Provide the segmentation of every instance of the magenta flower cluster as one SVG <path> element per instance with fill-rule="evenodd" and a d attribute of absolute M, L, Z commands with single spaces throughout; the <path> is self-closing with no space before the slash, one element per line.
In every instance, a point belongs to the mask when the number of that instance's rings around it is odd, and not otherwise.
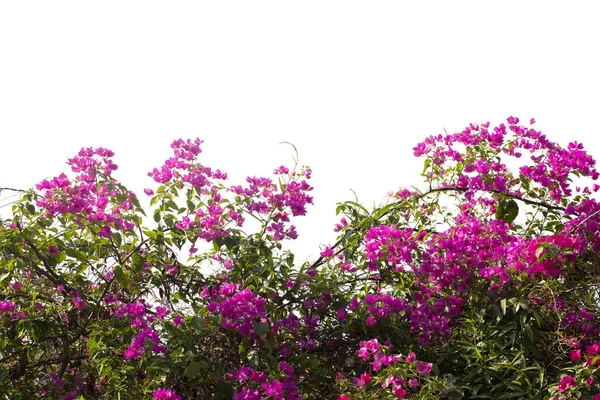
<path fill-rule="evenodd" d="M 405 398 L 410 390 L 416 390 L 420 385 L 418 375 L 424 376 L 428 376 L 431 372 L 433 364 L 416 360 L 416 353 L 410 352 L 404 360 L 398 355 L 386 355 L 385 351 L 393 349 L 390 343 L 385 347 L 380 344 L 376 338 L 365 341 L 361 341 L 359 350 L 357 354 L 359 358 L 370 363 L 373 372 L 378 372 L 382 370 L 382 367 L 388 367 L 398 363 L 404 362 L 410 365 L 414 365 L 416 375 L 408 379 L 400 376 L 390 375 L 381 381 L 381 387 L 385 389 L 389 388 L 397 398 Z M 373 377 L 369 372 L 364 372 L 358 377 L 353 378 L 353 383 L 358 389 L 363 390 L 372 382 Z M 344 399 L 346 395 L 341 395 L 337 399 Z"/>
<path fill-rule="evenodd" d="M 102 346 L 118 346 L 117 364 L 145 366 L 126 378 L 144 382 L 143 391 L 154 390 L 153 399 L 182 400 L 192 375 L 218 379 L 234 387 L 234 400 L 296 400 L 315 395 L 300 390 L 313 384 L 314 372 L 336 379 L 343 390 L 365 398 L 377 393 L 398 398 L 411 397 L 445 380 L 438 372 L 445 366 L 418 360 L 415 352 L 393 356 L 391 341 L 380 343 L 392 327 L 411 337 L 409 350 L 417 343 L 424 348 L 423 360 L 436 358 L 462 328 L 463 316 L 473 312 L 473 297 L 497 310 L 498 325 L 527 306 L 534 309 L 568 346 L 556 360 L 575 365 L 568 375 L 555 375 L 551 393 L 567 396 L 580 389 L 594 394 L 594 375 L 600 366 L 600 325 L 596 309 L 582 306 L 569 295 L 584 284 L 568 281 L 572 289 L 556 294 L 550 285 L 561 286 L 589 250 L 600 252 L 600 204 L 590 197 L 600 186 L 578 186 L 579 179 L 598 180 L 595 162 L 576 141 L 562 148 L 540 132 L 512 117 L 494 128 L 489 123 L 472 125 L 455 134 L 431 136 L 414 148 L 414 155 L 426 157 L 424 173 L 430 187 L 424 192 L 399 190 L 391 204 L 371 215 L 339 205 L 345 216 L 334 226 L 340 240 L 334 245 L 323 246 L 317 261 L 299 266 L 279 241 L 298 237 L 291 218 L 305 215 L 312 201 L 309 168 L 275 168 L 273 178 L 249 176 L 243 185 L 224 185 L 228 174 L 200 164 L 201 139 L 173 141 L 173 156 L 149 173 L 159 188 L 145 190 L 156 209 L 157 230 L 138 227 L 137 199 L 111 176 L 116 169 L 111 150 L 85 148 L 69 161 L 74 179 L 64 174 L 36 185 L 42 218 L 88 230 L 77 241 L 71 228 L 63 235 L 40 231 L 40 250 L 26 241 L 8 258 L 10 267 L 33 264 L 31 269 L 2 280 L 6 283 L 0 302 L 0 334 L 18 332 L 15 345 L 37 346 L 38 333 L 19 321 L 28 309 L 38 316 L 59 310 L 56 326 L 72 328 L 77 339 L 55 356 L 58 365 L 80 351 L 78 362 Z M 225 329 L 243 344 L 214 365 L 191 362 L 197 346 L 182 346 L 189 336 L 206 334 L 205 328 Z M 70 363 L 43 377 L 49 384 L 40 395 L 73 399 L 88 390 L 81 371 Z M 347 340 L 360 345 L 355 357 L 340 361 L 338 371 L 323 363 L 330 348 Z M 98 345 L 98 335 L 87 335 L 101 319 L 105 327 L 115 322 L 124 333 L 116 339 L 107 334 Z M 268 281 L 251 260 L 255 252 L 271 261 Z M 208 277 L 195 270 L 204 261 L 219 264 L 219 274 Z M 240 231 L 249 215 L 260 222 L 261 229 L 250 236 Z M 41 288 L 32 302 L 26 301 L 30 287 L 49 282 L 53 285 L 46 294 Z M 110 383 L 106 376 L 93 376 L 93 389 L 101 392 Z M 188 244 L 192 266 L 173 261 Z M 144 363 L 158 358 L 169 372 L 157 372 Z M 531 283 L 533 288 L 523 300 L 509 297 Z M 198 252 L 197 237 L 211 243 L 212 250 Z M 446 194 L 457 203 L 448 207 L 436 197 Z M 16 219 L 8 228 L 28 238 Z M 177 192 L 185 187 L 186 198 L 178 204 Z M 522 228 L 520 218 L 531 222 L 530 228 Z M 338 400 L 349 400 L 350 394 L 341 394 Z M 192 308 L 196 317 L 183 316 Z M 520 164 L 511 173 L 510 163 Z M 582 296 L 596 296 L 582 290 Z"/>
<path fill-rule="evenodd" d="M 110 176 L 117 167 L 110 158 L 114 155 L 112 151 L 101 148 L 83 148 L 76 157 L 70 159 L 68 163 L 77 175 L 74 180 L 69 180 L 67 176 L 63 174 L 50 180 L 44 180 L 36 185 L 36 189 L 42 192 L 42 198 L 35 203 L 43 210 L 46 217 L 51 217 L 57 214 L 63 216 L 70 214 L 78 216 L 76 220 L 83 227 L 86 223 L 90 223 L 98 227 L 96 234 L 102 237 L 110 238 L 113 229 L 122 230 L 131 230 L 134 226 L 134 218 L 130 213 L 134 208 L 135 194 L 125 190 Z"/>
<path fill-rule="evenodd" d="M 248 367 L 244 367 L 227 375 L 227 379 L 231 381 L 236 381 L 241 385 L 241 389 L 233 394 L 233 400 L 261 400 L 265 399 L 282 400 L 302 400 L 306 398 L 298 394 L 297 381 L 294 372 L 294 368 L 285 361 L 281 361 L 278 366 L 280 371 L 284 376 L 283 380 L 271 379 L 265 374 Z"/>
<path fill-rule="evenodd" d="M 248 186 L 232 186 L 230 190 L 235 194 L 243 198 L 248 213 L 267 216 L 273 221 L 267 227 L 267 231 L 272 234 L 273 239 L 279 241 L 286 238 L 297 239 L 297 233 L 294 225 L 287 225 L 290 221 L 289 216 L 306 216 L 306 204 L 312 204 L 313 198 L 307 193 L 313 189 L 305 180 L 310 178 L 310 170 L 306 168 L 300 173 L 290 172 L 286 167 L 282 166 L 274 171 L 278 175 L 288 174 L 288 183 L 282 183 L 278 186 L 269 178 L 246 177 Z M 307 178 L 298 181 L 302 177 Z"/>
<path fill-rule="evenodd" d="M 160 344 L 160 338 L 157 332 L 150 328 L 143 328 L 138 331 L 133 341 L 124 354 L 125 359 L 141 358 L 146 348 L 155 353 L 167 353 L 167 350 L 165 346 Z"/>
<path fill-rule="evenodd" d="M 197 236 L 209 242 L 228 235 L 228 223 L 240 227 L 244 224 L 243 212 L 271 220 L 266 230 L 275 241 L 298 238 L 294 225 L 290 225 L 290 216 L 302 216 L 306 214 L 306 204 L 312 204 L 312 197 L 306 193 L 313 189 L 307 182 L 311 174 L 310 169 L 305 168 L 299 173 L 282 166 L 274 170 L 275 175 L 286 175 L 287 179 L 280 180 L 279 187 L 269 178 L 246 177 L 248 187 L 239 185 L 228 188 L 217 182 L 228 179 L 226 173 L 202 165 L 197 162 L 197 157 L 201 152 L 202 141 L 198 139 L 184 141 L 180 139 L 173 142 L 171 146 L 174 150 L 174 156 L 166 160 L 160 169 L 155 168 L 149 175 L 158 183 L 181 188 L 186 185 L 196 188 L 200 194 L 201 201 L 195 209 L 190 209 L 188 215 L 184 215 L 176 224 L 178 229 L 196 232 Z M 227 190 L 236 197 L 232 203 L 223 197 Z M 145 189 L 146 194 L 153 195 L 155 190 Z"/>
<path fill-rule="evenodd" d="M 219 286 L 211 288 L 204 287 L 202 293 L 202 297 L 208 300 L 207 310 L 217 315 L 222 319 L 221 326 L 225 328 L 233 329 L 244 335 L 250 336 L 255 334 L 253 324 L 255 322 L 259 322 L 265 319 L 266 315 L 265 304 L 265 299 L 257 296 L 249 289 L 240 290 L 236 284 L 228 283 L 224 283 Z"/>
<path fill-rule="evenodd" d="M 435 165 L 448 166 L 447 162 L 462 163 L 462 170 L 450 175 L 454 180 L 447 180 L 447 168 L 429 171 L 427 178 L 441 180 L 443 186 L 455 186 L 475 191 L 501 192 L 519 196 L 530 190 L 521 183 L 530 180 L 549 190 L 549 195 L 556 203 L 560 203 L 561 199 L 572 194 L 571 179 L 575 174 L 597 180 L 600 174 L 595 168 L 595 160 L 583 150 L 583 146 L 577 142 L 570 143 L 566 149 L 551 141 L 539 131 L 532 128 L 533 119 L 530 126 L 519 125 L 519 118 L 508 117 L 508 130 L 504 123 L 491 129 L 489 123 L 477 125 L 472 124 L 460 132 L 445 136 L 441 135 L 431 136 L 414 148 L 415 156 L 428 155 Z M 520 176 L 510 178 L 506 164 L 497 161 L 496 156 L 505 155 L 520 159 L 525 151 L 529 153 L 532 164 L 520 167 Z M 465 160 L 459 150 L 460 146 L 481 147 L 490 148 L 490 153 L 486 157 Z M 508 131 L 513 132 L 513 137 L 507 140 Z M 598 190 L 598 186 L 594 185 L 594 190 Z"/>
<path fill-rule="evenodd" d="M 178 395 L 177 394 L 174 390 L 167 388 L 158 388 L 153 394 L 153 399 L 158 400 L 182 400 L 182 396 Z"/>

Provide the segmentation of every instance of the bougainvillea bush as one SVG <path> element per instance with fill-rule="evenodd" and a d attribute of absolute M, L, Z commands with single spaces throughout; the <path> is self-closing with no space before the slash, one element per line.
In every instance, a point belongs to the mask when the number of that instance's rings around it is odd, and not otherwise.
<path fill-rule="evenodd" d="M 102 148 L 84 148 L 68 162 L 71 172 L 37 184 L 13 208 L 13 216 L 0 225 L 0 398 L 5 399 L 412 399 L 560 399 L 600 399 L 600 205 L 594 197 L 598 175 L 593 158 L 576 142 L 561 147 L 532 126 L 512 117 L 495 128 L 488 123 L 472 125 L 455 134 L 430 136 L 414 148 L 414 155 L 424 159 L 423 185 L 394 192 L 387 203 L 370 211 L 354 200 L 338 204 L 337 242 L 324 244 L 317 259 L 301 263 L 285 246 L 299 237 L 293 221 L 307 214 L 311 202 L 310 169 L 297 164 L 277 167 L 269 177 L 250 176 L 243 182 L 230 182 L 225 172 L 203 164 L 199 139 L 172 142 L 173 156 L 148 173 L 150 209 L 142 210 L 137 197 L 114 178 L 113 152 Z"/>

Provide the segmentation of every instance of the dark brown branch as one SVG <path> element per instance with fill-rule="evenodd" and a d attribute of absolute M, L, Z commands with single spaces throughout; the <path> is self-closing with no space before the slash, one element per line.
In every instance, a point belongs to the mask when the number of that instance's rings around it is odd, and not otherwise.
<path fill-rule="evenodd" d="M 544 202 L 532 200 L 516 195 L 495 190 L 487 190 L 487 192 L 503 195 L 523 202 L 530 205 L 534 205 L 546 208 L 552 210 L 560 211 L 564 211 L 566 209 L 560 206 L 555 206 L 548 204 Z M 432 193 L 449 191 L 466 192 L 470 190 L 469 188 L 458 187 L 454 186 L 449 186 L 440 188 L 432 189 L 418 196 L 418 200 Z"/>
<path fill-rule="evenodd" d="M 39 250 L 29 239 L 25 239 L 25 243 L 30 247 L 45 267 L 45 271 L 40 268 L 37 264 L 33 263 L 31 264 L 37 271 L 41 273 L 49 279 L 56 284 L 61 284 L 69 291 L 71 290 L 70 286 L 54 271 L 43 256 Z"/>
<path fill-rule="evenodd" d="M 26 190 L 12 188 L 4 187 L 0 187 L 0 193 L 4 190 L 18 192 L 26 192 Z"/>

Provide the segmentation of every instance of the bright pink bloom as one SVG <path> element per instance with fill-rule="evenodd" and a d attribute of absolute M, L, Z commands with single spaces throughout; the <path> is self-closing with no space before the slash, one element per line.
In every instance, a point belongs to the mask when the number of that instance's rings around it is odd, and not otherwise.
<path fill-rule="evenodd" d="M 183 317 L 180 315 L 176 315 L 173 320 L 173 324 L 176 326 L 178 326 L 182 324 L 183 322 Z"/>
<path fill-rule="evenodd" d="M 406 394 L 406 392 L 401 386 L 397 386 L 392 390 L 393 394 L 398 398 L 405 398 Z"/>
<path fill-rule="evenodd" d="M 589 346 L 586 347 L 586 353 L 591 355 L 595 355 L 599 353 L 600 351 L 600 342 L 595 342 L 593 345 Z"/>
<path fill-rule="evenodd" d="M 178 395 L 177 394 L 174 390 L 166 388 L 160 388 L 153 393 L 153 398 L 157 400 L 182 400 L 182 396 Z"/>
<path fill-rule="evenodd" d="M 15 307 L 15 303 L 11 301 L 0 301 L 0 311 L 9 313 L 13 312 Z"/>
<path fill-rule="evenodd" d="M 569 389 L 571 387 L 576 385 L 576 379 L 570 376 L 564 376 L 559 383 L 557 391 L 560 393 L 562 393 Z"/>
<path fill-rule="evenodd" d="M 321 257 L 326 258 L 332 257 L 334 255 L 333 251 L 330 247 L 326 247 L 320 254 Z"/>
<path fill-rule="evenodd" d="M 417 361 L 416 368 L 417 372 L 424 373 L 422 374 L 428 375 L 430 374 L 432 367 L 432 363 L 418 362 Z"/>

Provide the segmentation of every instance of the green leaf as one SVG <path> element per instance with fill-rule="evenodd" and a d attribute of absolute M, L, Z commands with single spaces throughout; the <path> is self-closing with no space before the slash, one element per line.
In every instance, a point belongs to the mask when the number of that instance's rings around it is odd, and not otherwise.
<path fill-rule="evenodd" d="M 251 343 L 250 344 L 250 339 L 247 338 L 249 337 L 244 337 L 244 338 L 241 342 L 238 349 L 238 353 L 239 355 L 243 355 L 246 354 Z"/>
<path fill-rule="evenodd" d="M 189 211 L 192 212 L 197 208 L 191 200 L 187 200 L 186 203 L 186 205 Z"/>
<path fill-rule="evenodd" d="M 507 223 L 511 223 L 515 220 L 519 213 L 519 209 L 518 205 L 515 200 L 511 199 L 503 200 L 503 201 L 499 202 L 496 213 L 496 218 L 502 220 Z"/>
<path fill-rule="evenodd" d="M 67 255 L 65 253 L 61 252 L 54 256 L 54 262 L 57 264 L 59 264 L 63 262 L 67 257 Z"/>
<path fill-rule="evenodd" d="M 424 167 L 422 173 L 422 175 L 425 175 L 426 172 L 429 168 L 432 162 L 433 161 L 429 158 L 427 158 L 424 162 Z"/>
<path fill-rule="evenodd" d="M 115 278 L 122 286 L 125 290 L 129 290 L 130 284 L 129 274 L 123 271 L 122 267 L 119 265 L 114 268 L 114 274 Z"/>
<path fill-rule="evenodd" d="M 157 233 L 154 231 L 152 230 L 146 229 L 143 231 L 145 235 L 146 235 L 150 238 L 154 240 L 158 239 L 157 238 Z"/>
<path fill-rule="evenodd" d="M 234 391 L 233 387 L 229 384 L 225 382 L 221 381 L 218 381 L 216 385 L 216 392 L 211 396 L 211 400 L 231 400 L 233 396 Z"/>
<path fill-rule="evenodd" d="M 534 334 L 532 328 L 530 324 L 526 324 L 525 326 L 525 330 L 528 338 L 529 338 L 531 342 L 534 342 Z"/>
<path fill-rule="evenodd" d="M 258 336 L 262 336 L 269 331 L 270 331 L 270 325 L 267 323 L 259 323 L 253 322 L 253 325 L 254 329 Z"/>
<path fill-rule="evenodd" d="M 95 340 L 96 339 L 92 337 L 87 340 L 88 350 L 88 352 L 91 358 L 93 359 L 95 354 L 98 350 L 99 347 L 99 343 Z"/>
<path fill-rule="evenodd" d="M 535 255 L 537 260 L 539 261 L 541 258 L 546 247 L 540 246 L 536 249 Z"/>
<path fill-rule="evenodd" d="M 189 364 L 184 371 L 184 376 L 191 379 L 195 377 L 200 373 L 202 368 L 200 363 L 195 362 L 193 361 L 189 363 Z"/>
<path fill-rule="evenodd" d="M 502 300 L 501 298 L 500 304 L 502 312 L 502 315 L 506 315 L 506 312 L 507 302 L 505 298 L 503 298 Z"/>
<path fill-rule="evenodd" d="M 35 208 L 33 204 L 27 204 L 27 206 L 26 207 L 30 214 L 35 214 Z"/>
<path fill-rule="evenodd" d="M 191 320 L 191 324 L 190 322 L 191 327 L 197 330 L 201 330 L 204 325 L 204 320 L 201 318 L 197 316 L 194 316 Z"/>

